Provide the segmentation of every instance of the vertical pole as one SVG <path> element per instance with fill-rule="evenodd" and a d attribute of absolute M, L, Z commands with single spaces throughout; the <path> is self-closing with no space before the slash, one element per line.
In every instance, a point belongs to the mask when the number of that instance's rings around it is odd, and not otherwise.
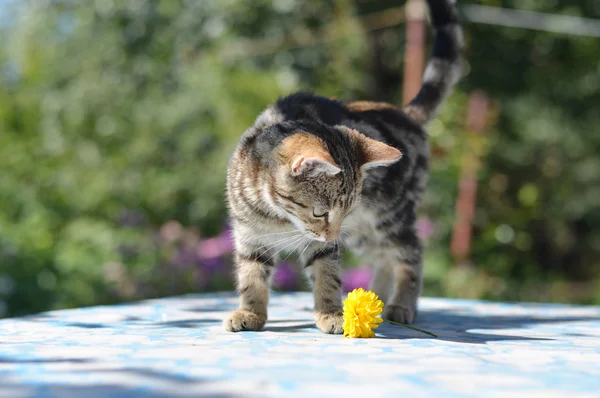
<path fill-rule="evenodd" d="M 423 0 L 409 0 L 405 6 L 406 24 L 406 35 L 403 89 L 403 104 L 406 105 L 410 100 L 414 98 L 420 89 L 424 65 L 425 20 L 427 9 Z"/>
<path fill-rule="evenodd" d="M 468 152 L 462 160 L 456 208 L 456 216 L 451 241 L 451 251 L 456 263 L 460 264 L 467 259 L 469 254 L 472 234 L 472 224 L 476 206 L 477 178 L 477 173 L 479 166 L 479 156 L 481 152 L 480 143 L 480 135 L 486 127 L 488 116 L 488 99 L 484 92 L 476 91 L 471 93 L 468 103 L 467 120 L 467 134 Z"/>

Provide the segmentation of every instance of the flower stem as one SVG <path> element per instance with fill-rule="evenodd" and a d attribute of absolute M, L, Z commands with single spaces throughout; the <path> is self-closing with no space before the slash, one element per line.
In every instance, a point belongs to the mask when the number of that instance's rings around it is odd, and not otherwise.
<path fill-rule="evenodd" d="M 431 336 L 436 338 L 439 337 L 435 334 L 431 332 L 427 331 L 411 326 L 401 323 L 391 321 L 384 319 L 384 322 L 387 322 L 391 324 L 402 326 L 406 328 L 414 330 Z"/>

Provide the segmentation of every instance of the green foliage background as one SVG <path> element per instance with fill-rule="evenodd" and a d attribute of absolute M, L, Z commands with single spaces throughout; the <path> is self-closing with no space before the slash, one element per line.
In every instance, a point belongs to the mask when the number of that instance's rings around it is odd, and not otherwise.
<path fill-rule="evenodd" d="M 172 254 L 186 241 L 219 234 L 226 222 L 223 196 L 226 162 L 238 138 L 258 113 L 276 98 L 301 88 L 341 99 L 365 98 L 400 102 L 404 38 L 403 24 L 366 32 L 360 16 L 404 4 L 389 0 L 300 2 L 296 0 L 103 0 L 5 1 L 0 21 L 0 316 L 203 290 L 231 289 L 228 273 L 207 274 L 196 266 L 174 267 Z M 434 235 L 427 241 L 426 294 L 509 300 L 539 300 L 600 303 L 600 112 L 600 40 L 591 38 L 466 23 L 465 28 L 469 50 L 469 72 L 430 129 L 434 157 L 430 186 L 422 213 L 434 222 Z M 455 208 L 460 162 L 474 145 L 482 155 L 471 265 L 456 266 L 448 250 Z M 478 142 L 466 140 L 465 112 L 469 92 L 481 88 L 493 98 L 493 123 Z M 598 1 L 488 1 L 473 3 L 600 18 Z M 167 238 L 174 227 L 178 238 Z M 349 259 L 349 266 L 358 265 L 357 259 Z"/>

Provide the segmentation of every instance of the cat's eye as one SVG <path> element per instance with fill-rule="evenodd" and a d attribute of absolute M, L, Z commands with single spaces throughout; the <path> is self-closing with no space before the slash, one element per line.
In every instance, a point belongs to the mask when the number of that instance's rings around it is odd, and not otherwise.
<path fill-rule="evenodd" d="M 316 206 L 313 210 L 313 216 L 316 218 L 323 218 L 328 216 L 329 212 L 323 208 L 317 207 Z"/>

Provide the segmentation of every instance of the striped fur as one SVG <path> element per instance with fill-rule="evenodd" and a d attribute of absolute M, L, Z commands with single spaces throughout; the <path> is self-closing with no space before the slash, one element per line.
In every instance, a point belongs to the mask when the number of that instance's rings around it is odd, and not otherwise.
<path fill-rule="evenodd" d="M 421 125 L 433 118 L 436 112 L 460 77 L 461 71 L 461 54 L 463 50 L 463 34 L 458 22 L 453 0 L 427 0 L 430 9 L 431 19 L 434 31 L 434 40 L 431 58 L 424 73 L 422 86 L 416 97 L 404 107 L 404 112 Z"/>
<path fill-rule="evenodd" d="M 435 34 L 433 54 L 426 71 L 421 92 L 403 109 L 390 104 L 363 101 L 347 103 L 306 93 L 297 93 L 281 99 L 262 113 L 242 137 L 230 161 L 227 184 L 228 204 L 233 223 L 236 251 L 236 277 L 241 307 L 229 315 L 224 324 L 228 331 L 260 330 L 266 322 L 270 283 L 274 268 L 282 253 L 293 252 L 298 254 L 314 293 L 316 325 L 325 333 L 342 333 L 341 269 L 338 241 L 342 241 L 353 250 L 369 259 L 377 270 L 371 287 L 386 303 L 383 316 L 390 320 L 411 323 L 414 319 L 422 284 L 421 245 L 415 231 L 416 209 L 427 181 L 429 152 L 426 134 L 421 126 L 432 117 L 458 77 L 460 33 L 453 7 L 444 0 L 429 0 Z"/>

